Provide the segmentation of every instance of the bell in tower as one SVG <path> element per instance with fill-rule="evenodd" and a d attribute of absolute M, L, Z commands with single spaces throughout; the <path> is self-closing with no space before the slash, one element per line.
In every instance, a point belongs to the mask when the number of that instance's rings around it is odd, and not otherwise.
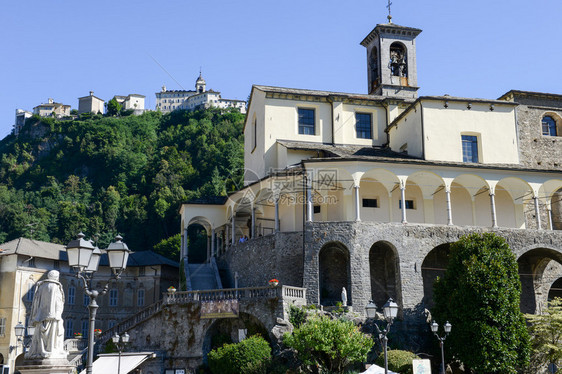
<path fill-rule="evenodd" d="M 417 98 L 417 79 L 415 39 L 422 30 L 393 24 L 389 20 L 389 24 L 378 24 L 360 44 L 367 48 L 368 78 L 368 94 L 404 98 Z"/>

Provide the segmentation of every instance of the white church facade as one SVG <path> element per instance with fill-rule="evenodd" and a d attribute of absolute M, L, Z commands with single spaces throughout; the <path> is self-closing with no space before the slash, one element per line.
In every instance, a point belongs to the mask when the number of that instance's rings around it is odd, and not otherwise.
<path fill-rule="evenodd" d="M 201 224 L 208 236 L 207 259 L 215 258 L 224 274 L 239 286 L 257 286 L 274 277 L 284 284 L 307 288 L 308 302 L 328 306 L 339 300 L 341 288 L 346 286 L 353 309 L 362 312 L 371 298 L 378 304 L 393 296 L 405 315 L 432 306 L 432 282 L 446 268 L 449 245 L 463 235 L 475 232 L 495 232 L 508 240 L 519 261 L 523 290 L 522 311 L 535 312 L 558 291 L 562 275 L 562 168 L 559 163 L 561 154 L 562 95 L 519 91 L 510 91 L 498 99 L 481 99 L 446 96 L 418 96 L 415 40 L 422 30 L 388 23 L 377 25 L 361 43 L 367 50 L 368 94 L 332 92 L 253 85 L 245 125 L 245 185 L 227 197 L 187 202 L 181 207 L 182 261 L 189 264 L 188 227 Z"/>

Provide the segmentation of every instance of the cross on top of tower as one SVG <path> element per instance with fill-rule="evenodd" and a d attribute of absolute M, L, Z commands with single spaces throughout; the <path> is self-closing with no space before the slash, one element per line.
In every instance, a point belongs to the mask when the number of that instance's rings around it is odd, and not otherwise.
<path fill-rule="evenodd" d="M 390 1 L 392 0 L 388 0 L 388 5 L 386 6 L 388 9 L 388 13 L 389 13 L 387 17 L 390 24 L 391 23 L 392 23 L 391 9 L 391 5 L 394 4 Z"/>

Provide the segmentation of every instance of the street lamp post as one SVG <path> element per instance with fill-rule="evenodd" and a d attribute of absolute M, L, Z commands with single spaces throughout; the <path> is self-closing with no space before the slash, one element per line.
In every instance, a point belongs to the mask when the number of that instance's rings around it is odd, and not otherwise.
<path fill-rule="evenodd" d="M 23 322 L 18 322 L 18 324 L 14 327 L 16 338 L 17 338 L 16 345 L 10 347 L 10 350 L 15 349 L 15 356 L 17 360 L 18 352 L 18 347 L 19 343 L 22 343 L 22 349 L 25 353 L 26 344 L 25 341 L 25 337 L 32 337 L 35 331 L 35 327 L 31 326 L 27 326 L 27 336 L 26 333 L 26 327 L 21 323 Z"/>
<path fill-rule="evenodd" d="M 115 334 L 112 338 L 113 343 L 115 344 L 118 349 L 119 353 L 118 365 L 118 369 L 117 374 L 121 374 L 120 369 L 121 357 L 122 351 L 127 343 L 129 342 L 130 337 L 126 332 L 121 336 L 119 336 L 116 332 Z"/>
<path fill-rule="evenodd" d="M 441 354 L 442 358 L 441 363 L 441 368 L 440 372 L 441 374 L 445 374 L 444 348 L 444 342 L 447 336 L 450 332 L 452 327 L 452 325 L 447 321 L 443 327 L 444 331 L 445 334 L 443 336 L 439 336 L 438 332 L 439 326 L 437 322 L 433 321 L 431 325 L 431 330 L 435 335 L 439 341 L 440 343 Z"/>
<path fill-rule="evenodd" d="M 93 275 L 98 269 L 99 263 L 102 253 L 100 249 L 94 246 L 90 240 L 84 240 L 84 233 L 78 233 L 77 239 L 70 241 L 66 248 L 69 265 L 77 271 L 76 275 L 83 283 L 84 289 L 90 300 L 88 307 L 89 311 L 88 357 L 87 355 L 86 374 L 92 374 L 94 342 L 95 319 L 98 307 L 96 299 L 108 292 L 110 281 L 119 279 L 121 274 L 126 268 L 128 257 L 131 251 L 128 248 L 126 244 L 122 242 L 122 237 L 118 235 L 105 251 L 108 255 L 110 268 L 112 269 L 112 276 L 100 291 L 93 289 L 92 284 Z"/>
<path fill-rule="evenodd" d="M 379 340 L 383 347 L 384 360 L 384 364 L 385 374 L 388 374 L 388 364 L 387 347 L 388 339 L 387 335 L 393 322 L 394 318 L 396 318 L 398 310 L 398 306 L 391 297 L 383 307 L 383 312 L 384 318 L 387 322 L 385 329 L 381 331 L 377 324 L 374 324 L 376 328 L 378 335 Z M 376 306 L 372 299 L 366 307 L 367 318 L 373 319 L 377 317 L 376 310 Z"/>

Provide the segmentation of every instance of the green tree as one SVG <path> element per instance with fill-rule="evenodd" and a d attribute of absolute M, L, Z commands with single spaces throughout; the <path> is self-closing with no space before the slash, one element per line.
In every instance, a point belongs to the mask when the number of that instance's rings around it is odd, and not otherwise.
<path fill-rule="evenodd" d="M 271 359 L 271 348 L 268 342 L 259 336 L 254 335 L 238 343 L 226 344 L 212 351 L 208 355 L 208 360 L 210 369 L 213 374 L 256 374 L 264 371 Z"/>
<path fill-rule="evenodd" d="M 520 300 L 521 286 L 516 259 L 504 238 L 491 233 L 466 235 L 451 246 L 451 255 L 448 267 L 442 279 L 438 279 L 435 285 L 435 306 L 432 312 L 436 321 L 443 323 L 448 320 L 454 326 L 448 340 L 448 350 L 467 367 L 479 373 L 516 373 L 518 369 L 526 366 L 529 361 L 530 345 L 524 317 L 520 310 Z"/>
<path fill-rule="evenodd" d="M 539 372 L 540 368 L 546 364 L 553 363 L 560 367 L 562 364 L 562 298 L 556 298 L 550 302 L 547 309 L 541 314 L 536 315 L 530 314 L 525 315 L 529 323 L 529 332 L 531 336 L 531 345 L 532 349 L 530 370 L 529 373 L 535 373 Z"/>
<path fill-rule="evenodd" d="M 122 108 L 121 104 L 114 98 L 112 98 L 107 104 L 107 115 L 112 116 L 118 115 L 121 112 Z"/>
<path fill-rule="evenodd" d="M 282 341 L 285 345 L 295 350 L 299 359 L 306 366 L 340 373 L 351 364 L 366 361 L 367 355 L 374 343 L 370 336 L 360 332 L 353 322 L 322 317 L 311 317 L 300 327 L 295 329 L 292 334 L 286 333 Z"/>
<path fill-rule="evenodd" d="M 181 234 L 179 233 L 168 238 L 164 239 L 154 246 L 154 250 L 155 252 L 173 260 L 176 261 L 178 260 L 180 254 L 179 254 L 181 247 Z"/>

